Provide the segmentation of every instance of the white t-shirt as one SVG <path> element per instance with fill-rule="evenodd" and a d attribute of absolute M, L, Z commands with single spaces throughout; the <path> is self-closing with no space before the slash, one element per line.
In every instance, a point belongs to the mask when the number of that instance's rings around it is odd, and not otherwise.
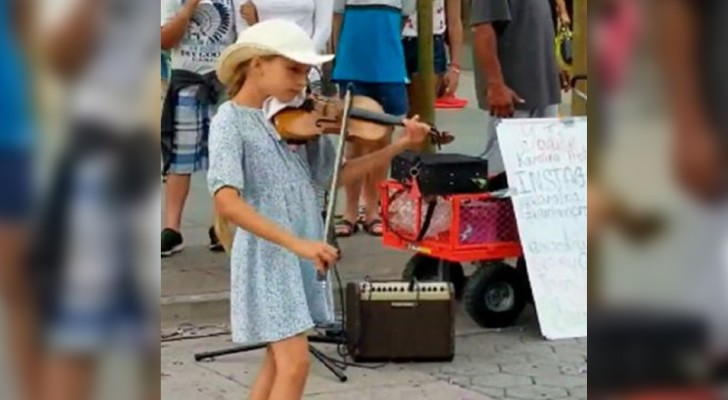
<path fill-rule="evenodd" d="M 259 22 L 277 18 L 284 19 L 297 24 L 308 33 L 315 43 L 317 51 L 322 52 L 326 50 L 328 41 L 331 34 L 334 4 L 334 0 L 252 0 L 258 12 Z M 240 16 L 239 10 L 242 5 L 248 2 L 248 0 L 233 0 L 236 14 L 239 22 L 237 33 L 242 32 L 247 26 Z"/>
<path fill-rule="evenodd" d="M 433 0 L 433 33 L 436 35 L 440 35 L 445 33 L 446 27 L 445 0 Z M 407 20 L 402 33 L 404 37 L 418 37 L 417 14 L 413 13 Z"/>
<path fill-rule="evenodd" d="M 171 68 L 176 69 L 182 69 L 201 74 L 207 73 L 214 70 L 217 62 L 225 48 L 234 43 L 236 39 L 236 18 L 237 12 L 233 7 L 232 0 L 201 0 L 184 36 L 178 46 L 171 51 Z M 172 20 L 182 7 L 185 0 L 161 0 L 161 26 Z"/>

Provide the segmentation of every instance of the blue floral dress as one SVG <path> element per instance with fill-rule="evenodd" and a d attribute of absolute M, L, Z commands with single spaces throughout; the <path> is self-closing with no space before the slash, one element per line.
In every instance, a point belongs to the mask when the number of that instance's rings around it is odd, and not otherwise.
<path fill-rule="evenodd" d="M 219 109 L 211 124 L 209 143 L 210 164 L 208 174 L 208 187 L 213 195 L 224 186 L 237 189 L 243 198 L 263 216 L 300 237 L 312 240 L 323 240 L 323 221 L 314 188 L 314 184 L 327 185 L 333 174 L 335 159 L 335 148 L 330 139 L 322 137 L 303 146 L 293 148 L 280 138 L 262 110 L 246 108 L 227 101 Z M 330 285 L 322 285 L 318 280 L 313 262 L 301 259 L 290 251 L 237 227 L 231 252 L 231 322 L 233 342 L 245 344 L 274 342 L 305 332 L 319 323 L 329 323 L 334 320 L 333 301 Z"/>

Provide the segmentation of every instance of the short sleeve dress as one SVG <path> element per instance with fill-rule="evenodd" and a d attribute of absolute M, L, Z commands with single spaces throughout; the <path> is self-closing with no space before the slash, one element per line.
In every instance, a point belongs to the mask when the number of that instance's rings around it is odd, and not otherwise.
<path fill-rule="evenodd" d="M 221 106 L 211 125 L 209 144 L 210 162 L 208 173 L 208 186 L 212 195 L 225 186 L 237 189 L 243 198 L 262 215 L 301 238 L 312 240 L 323 240 L 323 221 L 313 184 L 326 185 L 332 178 L 335 160 L 335 147 L 330 139 L 323 137 L 304 145 L 293 148 L 283 141 L 268 120 L 262 110 L 243 107 L 228 101 Z M 332 286 L 319 283 L 313 262 L 301 259 L 288 250 L 237 227 L 231 252 L 231 323 L 233 342 L 242 344 L 269 343 L 288 338 L 309 330 L 317 324 L 330 323 L 334 321 Z"/>

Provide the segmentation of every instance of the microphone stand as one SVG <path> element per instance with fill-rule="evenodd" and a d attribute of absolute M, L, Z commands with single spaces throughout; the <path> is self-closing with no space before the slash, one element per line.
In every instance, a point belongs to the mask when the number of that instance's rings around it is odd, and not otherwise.
<path fill-rule="evenodd" d="M 350 84 L 346 91 L 339 142 L 337 149 L 333 177 L 330 188 L 324 227 L 324 241 L 330 244 L 335 245 L 335 234 L 334 230 L 335 212 L 338 191 L 337 191 L 343 159 L 344 152 L 348 134 L 349 121 L 351 116 L 352 102 L 352 88 Z M 221 356 L 251 351 L 267 347 L 267 344 L 254 344 L 256 345 L 242 346 L 221 350 L 194 354 L 195 360 L 199 362 L 208 359 L 212 359 Z M 346 382 L 348 378 L 340 367 L 327 356 L 313 346 L 309 344 L 309 352 L 342 382 Z M 347 341 L 343 324 L 341 329 L 334 334 L 316 335 L 308 336 L 309 342 L 339 345 L 345 345 Z M 329 290 L 330 274 L 319 275 L 319 280 L 326 285 L 327 291 L 326 295 L 329 296 Z M 336 265 L 331 266 L 335 269 Z"/>

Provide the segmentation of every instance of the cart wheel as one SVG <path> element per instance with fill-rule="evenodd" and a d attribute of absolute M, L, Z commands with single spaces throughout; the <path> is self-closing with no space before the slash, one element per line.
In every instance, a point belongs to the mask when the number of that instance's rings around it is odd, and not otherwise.
<path fill-rule="evenodd" d="M 438 279 L 438 269 L 440 260 L 429 256 L 417 253 L 407 263 L 402 275 L 402 279 L 409 282 L 413 277 L 420 281 L 434 281 Z M 465 284 L 466 279 L 462 265 L 456 262 L 444 261 L 444 271 L 443 269 L 444 280 L 453 283 L 456 296 L 459 300 L 462 296 Z"/>
<path fill-rule="evenodd" d="M 465 287 L 463 302 L 467 312 L 476 323 L 485 328 L 499 328 L 511 326 L 521 313 L 527 302 L 528 296 L 527 282 L 516 269 L 502 262 L 485 262 L 473 273 Z"/>

